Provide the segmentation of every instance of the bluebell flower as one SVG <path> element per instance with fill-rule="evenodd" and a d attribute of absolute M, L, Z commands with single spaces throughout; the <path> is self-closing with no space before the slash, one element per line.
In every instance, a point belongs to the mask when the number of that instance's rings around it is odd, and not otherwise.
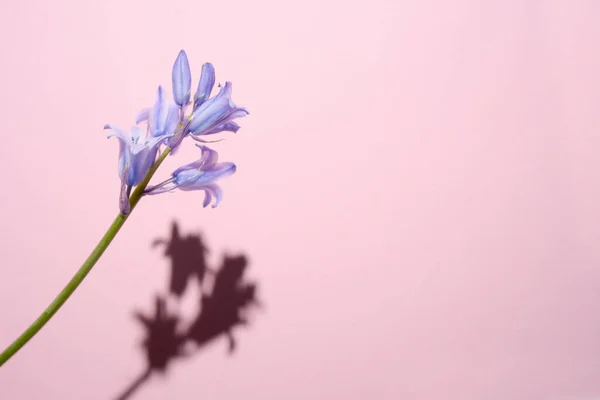
<path fill-rule="evenodd" d="M 197 136 L 209 135 L 220 132 L 227 131 L 237 132 L 239 125 L 232 120 L 249 114 L 246 108 L 236 106 L 231 98 L 232 90 L 232 83 L 227 81 L 218 94 L 214 97 L 207 100 L 195 109 L 188 119 L 188 125 L 187 130 L 192 134 L 194 139 L 198 140 Z"/>
<path fill-rule="evenodd" d="M 141 127 L 132 127 L 131 133 L 127 133 L 118 127 L 111 125 L 105 125 L 104 129 L 111 129 L 115 133 L 108 135 L 108 138 L 115 137 L 119 140 L 119 152 L 118 173 L 121 180 L 120 209 L 123 214 L 128 214 L 130 210 L 129 205 L 128 192 L 130 187 L 138 185 L 143 179 L 146 174 L 155 161 L 158 147 L 162 140 L 170 135 L 157 137 L 147 136 L 143 136 Z"/>
<path fill-rule="evenodd" d="M 186 115 L 185 109 L 190 102 L 191 75 L 188 60 L 185 51 L 181 50 L 173 66 L 172 76 L 173 86 L 173 102 L 167 100 L 163 89 L 159 86 L 156 100 L 153 108 L 142 109 L 136 118 L 136 124 L 147 120 L 152 136 L 160 136 L 173 133 L 172 137 L 164 142 L 172 149 L 173 156 L 184 138 L 190 134 L 195 141 L 206 143 L 212 142 L 203 139 L 200 137 L 226 131 L 236 133 L 241 127 L 232 120 L 249 114 L 245 107 L 237 107 L 231 99 L 232 87 L 231 82 L 226 82 L 217 95 L 210 99 L 215 83 L 215 67 L 210 63 L 203 64 L 197 89 L 194 95 L 193 108 L 190 115 Z"/>
<path fill-rule="evenodd" d="M 173 93 L 174 101 L 181 107 L 186 105 L 190 102 L 191 82 L 191 75 L 190 68 L 187 56 L 184 50 L 181 50 L 173 66 L 172 75 Z"/>
<path fill-rule="evenodd" d="M 174 134 L 178 126 L 179 118 L 179 113 L 177 105 L 172 101 L 167 100 L 164 89 L 159 85 L 155 102 L 152 108 L 146 108 L 140 111 L 136 118 L 136 124 L 147 121 L 151 136 L 156 137 Z"/>
<path fill-rule="evenodd" d="M 197 145 L 202 150 L 202 154 L 199 160 L 183 166 L 174 171 L 171 178 L 158 185 L 147 189 L 145 193 L 152 195 L 171 191 L 177 189 L 186 191 L 199 190 L 205 190 L 205 197 L 203 203 L 203 207 L 209 206 L 214 196 L 213 208 L 217 206 L 222 200 L 222 190 L 216 183 L 218 180 L 234 174 L 236 170 L 235 164 L 228 162 L 218 162 L 218 155 L 216 151 L 212 150 L 205 146 Z"/>

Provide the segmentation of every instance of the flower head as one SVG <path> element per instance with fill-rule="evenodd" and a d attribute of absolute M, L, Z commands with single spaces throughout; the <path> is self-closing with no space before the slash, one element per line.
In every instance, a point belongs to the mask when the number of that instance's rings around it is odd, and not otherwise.
<path fill-rule="evenodd" d="M 127 187 L 136 186 L 141 182 L 149 169 L 155 161 L 158 146 L 165 137 L 143 137 L 141 128 L 137 127 L 132 128 L 131 133 L 127 133 L 118 127 L 111 125 L 105 125 L 104 129 L 111 129 L 114 133 L 108 135 L 108 138 L 115 137 L 119 140 L 119 156 L 118 171 L 122 184 L 120 200 L 121 210 L 126 215 L 129 211 L 129 203 L 126 195 Z"/>
<path fill-rule="evenodd" d="M 141 110 L 136 117 L 136 124 L 147 122 L 146 133 L 142 136 L 142 129 L 134 127 L 129 134 L 109 124 L 104 127 L 115 132 L 108 137 L 117 137 L 120 143 L 119 158 L 119 176 L 121 180 L 120 207 L 122 213 L 127 214 L 130 210 L 129 194 L 132 187 L 140 184 L 156 160 L 159 144 L 165 144 L 171 156 L 175 155 L 185 137 L 190 136 L 197 142 L 210 143 L 201 137 L 227 131 L 236 133 L 241 127 L 233 120 L 248 115 L 248 109 L 238 106 L 231 100 L 232 88 L 231 82 L 226 82 L 215 96 L 211 97 L 215 82 L 215 67 L 210 63 L 204 63 L 194 98 L 190 99 L 191 87 L 191 75 L 189 62 L 185 50 L 180 50 L 172 68 L 173 99 L 168 99 L 162 86 L 158 86 L 156 98 L 152 107 Z M 217 152 L 200 145 L 202 156 L 200 160 L 186 165 L 174 171 L 171 178 L 160 184 L 147 189 L 141 188 L 133 195 L 162 193 L 178 188 L 185 191 L 192 190 L 205 190 L 204 207 L 213 202 L 213 207 L 217 207 L 223 195 L 216 181 L 235 172 L 236 167 L 233 163 L 225 162 L 217 163 Z M 192 102 L 191 111 L 185 112 Z M 162 155 L 159 161 L 165 160 Z M 138 201 L 136 196 L 134 203 Z"/>
<path fill-rule="evenodd" d="M 183 166 L 174 171 L 170 179 L 154 187 L 147 189 L 146 194 L 158 194 L 178 189 L 186 191 L 197 190 L 205 190 L 205 196 L 203 204 L 204 208 L 210 204 L 214 196 L 213 208 L 217 206 L 222 199 L 222 191 L 215 181 L 234 174 L 236 170 L 235 164 L 228 162 L 218 162 L 218 155 L 216 151 L 212 150 L 205 146 L 197 145 L 202 150 L 202 154 L 199 160 Z"/>

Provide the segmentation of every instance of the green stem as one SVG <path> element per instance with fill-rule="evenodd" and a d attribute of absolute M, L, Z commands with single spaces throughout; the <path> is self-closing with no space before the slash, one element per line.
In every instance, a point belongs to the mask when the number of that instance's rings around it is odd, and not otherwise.
<path fill-rule="evenodd" d="M 0 367 L 7 361 L 19 350 L 40 330 L 61 307 L 81 283 L 102 255 L 112 241 L 127 219 L 130 214 L 127 215 L 119 214 L 115 219 L 92 252 L 80 268 L 73 277 L 42 314 L 9 346 L 0 354 Z M 131 213 L 141 198 L 150 180 L 160 165 L 171 151 L 171 148 L 166 148 L 161 154 L 152 167 L 151 167 L 142 181 L 133 192 L 130 198 L 130 203 Z"/>

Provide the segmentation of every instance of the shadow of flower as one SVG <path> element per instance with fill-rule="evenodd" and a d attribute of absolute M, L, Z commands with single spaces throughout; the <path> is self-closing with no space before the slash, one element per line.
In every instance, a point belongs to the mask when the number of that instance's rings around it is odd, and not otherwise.
<path fill-rule="evenodd" d="M 248 258 L 244 255 L 225 255 L 221 264 L 216 270 L 208 268 L 206 258 L 208 250 L 199 234 L 184 236 L 180 234 L 177 223 L 173 222 L 170 240 L 158 239 L 152 242 L 152 247 L 165 246 L 165 255 L 171 259 L 171 270 L 168 293 L 164 296 L 157 295 L 155 299 L 155 310 L 153 316 L 148 316 L 140 312 L 134 312 L 134 317 L 145 330 L 145 338 L 141 344 L 146 357 L 146 368 L 116 400 L 127 400 L 155 373 L 165 374 L 172 361 L 189 358 L 202 348 L 222 336 L 227 337 L 229 345 L 228 352 L 232 355 L 238 346 L 232 332 L 235 327 L 248 325 L 246 314 L 252 306 L 260 306 L 257 296 L 257 284 L 245 281 L 245 274 L 249 265 Z M 194 280 L 200 289 L 199 309 L 194 319 L 188 322 L 183 319 L 179 310 L 169 312 L 166 305 L 168 296 L 179 299 L 183 297 Z M 213 276 L 213 283 L 208 293 L 202 287 L 207 273 Z M 181 329 L 182 324 L 190 327 L 185 330 Z"/>

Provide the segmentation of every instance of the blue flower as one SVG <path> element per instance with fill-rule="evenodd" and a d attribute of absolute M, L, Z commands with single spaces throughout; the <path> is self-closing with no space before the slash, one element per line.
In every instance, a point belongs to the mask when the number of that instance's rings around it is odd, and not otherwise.
<path fill-rule="evenodd" d="M 152 108 L 146 108 L 140 111 L 136 118 L 136 124 L 139 124 L 140 122 L 147 121 L 151 136 L 156 137 L 174 134 L 177 128 L 179 120 L 179 114 L 177 105 L 174 102 L 167 100 L 162 86 L 159 85 L 155 102 Z"/>
<path fill-rule="evenodd" d="M 217 206 L 222 200 L 222 190 L 215 182 L 218 180 L 234 174 L 236 170 L 235 164 L 228 162 L 218 162 L 218 155 L 216 151 L 212 150 L 205 146 L 197 145 L 202 150 L 202 154 L 199 160 L 183 166 L 174 171 L 171 178 L 160 184 L 146 190 L 145 194 L 152 195 L 171 191 L 177 189 L 186 191 L 199 190 L 205 190 L 205 195 L 203 206 L 204 208 L 210 204 L 214 196 L 213 208 Z"/>
<path fill-rule="evenodd" d="M 119 153 L 118 172 L 121 182 L 120 209 L 123 214 L 128 214 L 130 210 L 128 197 L 127 193 L 130 187 L 138 185 L 143 179 L 149 169 L 153 164 L 156 158 L 158 146 L 165 137 L 169 137 L 171 135 L 155 137 L 142 137 L 142 129 L 138 127 L 133 127 L 131 133 L 127 133 L 118 127 L 111 125 L 105 125 L 104 129 L 111 129 L 115 133 L 108 135 L 108 138 L 115 137 L 119 140 Z"/>
<path fill-rule="evenodd" d="M 215 83 L 215 67 L 210 63 L 203 64 L 197 89 L 194 98 L 192 111 L 190 115 L 186 115 L 186 108 L 190 102 L 191 75 L 188 60 L 185 51 L 181 50 L 173 66 L 172 76 L 173 86 L 173 102 L 167 100 L 163 88 L 159 86 L 154 107 L 141 110 L 136 118 L 136 124 L 147 120 L 151 135 L 155 137 L 173 133 L 172 137 L 164 142 L 173 150 L 172 155 L 186 136 L 191 133 L 192 138 L 198 142 L 209 143 L 199 137 L 226 131 L 236 132 L 240 129 L 239 125 L 232 120 L 249 114 L 245 107 L 237 107 L 231 99 L 232 86 L 231 82 L 226 82 L 217 95 L 210 99 Z"/>
<path fill-rule="evenodd" d="M 184 50 L 181 50 L 173 66 L 172 74 L 173 96 L 176 103 L 181 107 L 188 104 L 190 100 L 191 82 L 191 75 L 190 68 L 187 56 Z"/>
<path fill-rule="evenodd" d="M 245 107 L 237 107 L 231 99 L 232 87 L 231 82 L 226 82 L 218 94 L 214 97 L 207 100 L 195 109 L 189 118 L 189 124 L 187 128 L 192 135 L 194 139 L 199 140 L 195 136 L 207 135 L 225 131 L 237 132 L 240 126 L 231 120 L 248 115 L 249 113 Z"/>

